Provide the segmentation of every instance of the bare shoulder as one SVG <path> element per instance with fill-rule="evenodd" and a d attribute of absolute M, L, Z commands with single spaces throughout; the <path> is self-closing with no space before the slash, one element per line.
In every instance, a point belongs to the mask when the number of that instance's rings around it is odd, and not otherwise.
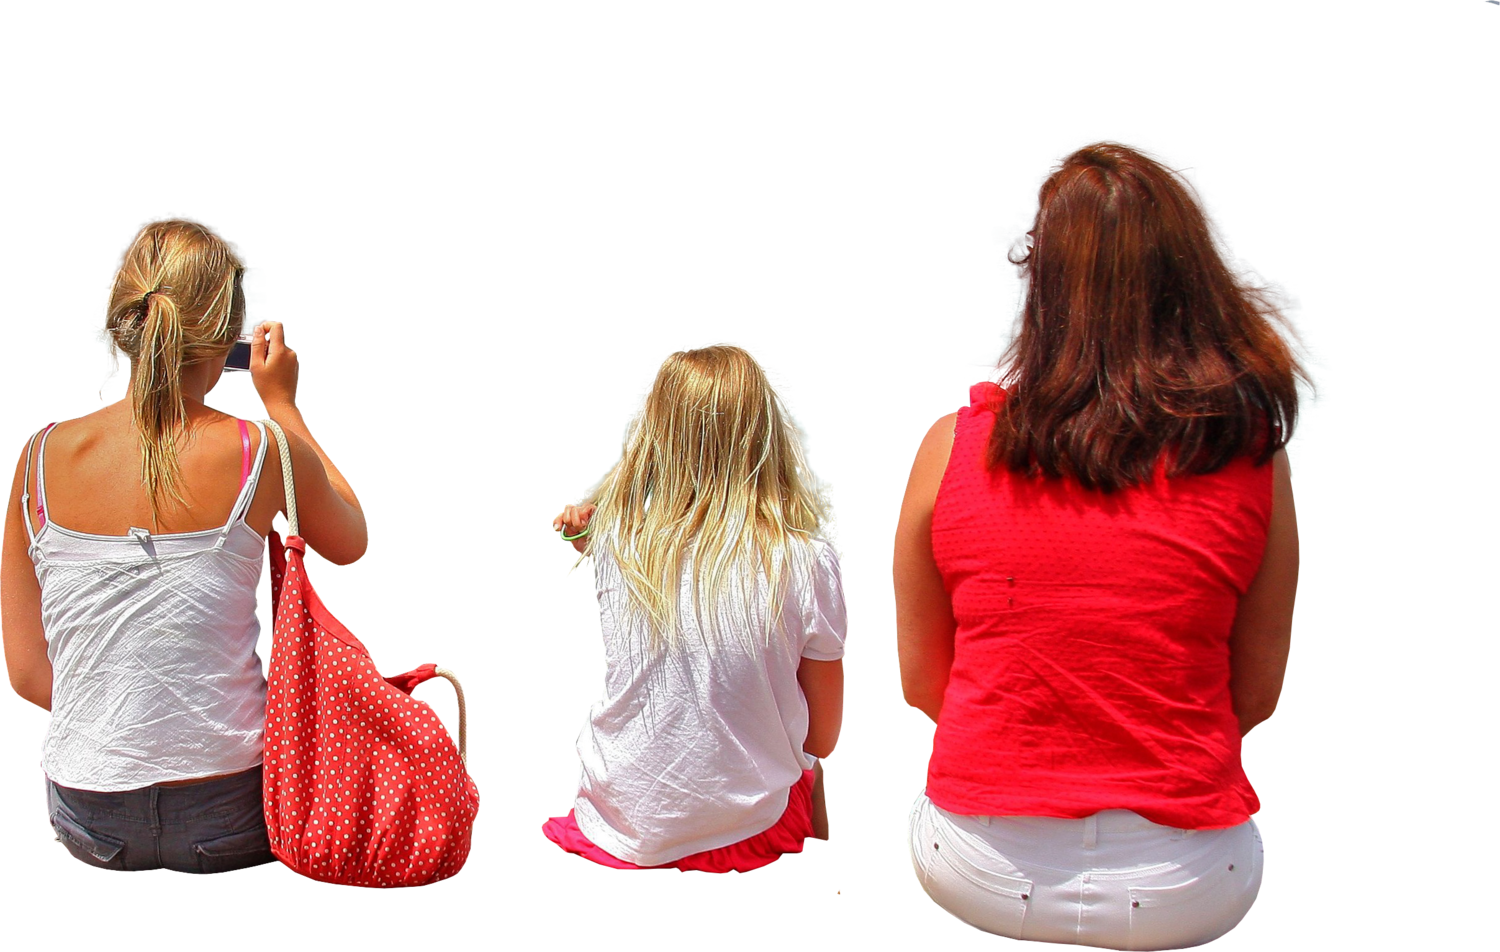
<path fill-rule="evenodd" d="M 49 439 L 70 435 L 79 438 L 86 438 L 97 433 L 116 430 L 123 425 L 134 426 L 131 409 L 128 401 L 118 401 L 81 416 L 57 421 L 43 421 L 43 426 L 51 426 L 52 434 Z"/>
<path fill-rule="evenodd" d="M 8 553 L 17 540 L 11 538 L 12 520 L 26 520 L 34 532 L 36 528 L 32 514 L 25 512 L 26 507 L 22 503 L 22 497 L 30 493 L 34 495 L 36 472 L 34 464 L 28 465 L 36 443 L 35 433 L 27 436 L 24 442 L 19 446 L 11 489 L 4 519 L 7 529 L 4 535 L 4 546 Z M 30 478 L 30 485 L 28 485 L 28 470 Z"/>
<path fill-rule="evenodd" d="M 939 418 L 928 430 L 919 449 L 919 454 L 940 454 L 945 462 L 952 451 L 958 415 L 956 411 Z"/>
<path fill-rule="evenodd" d="M 935 493 L 952 453 L 958 414 L 954 412 L 941 417 L 929 428 L 917 452 L 911 472 L 910 485 L 928 487 Z"/>
<path fill-rule="evenodd" d="M 25 472 L 27 459 L 32 447 L 32 437 L 28 436 L 25 442 L 20 446 L 16 464 L 13 484 L 14 488 L 13 495 L 19 497 Z"/>
<path fill-rule="evenodd" d="M 21 497 L 28 494 L 35 496 L 38 476 L 38 469 L 35 458 L 40 442 L 40 436 L 49 429 L 55 429 L 55 424 L 43 423 L 26 436 L 18 448 L 10 497 L 9 507 L 19 513 L 21 509 Z M 30 514 L 23 514 L 22 518 L 34 521 L 34 516 Z"/>
<path fill-rule="evenodd" d="M 249 524 L 263 536 L 269 533 L 276 515 L 284 510 L 284 486 L 282 475 L 281 457 L 276 438 L 267 426 L 262 437 L 265 441 L 263 462 L 261 467 L 258 486 L 247 517 Z M 262 438 L 260 427 L 249 427 L 253 453 L 261 452 L 259 442 Z"/>
<path fill-rule="evenodd" d="M 96 450 L 101 443 L 121 434 L 127 436 L 132 448 L 135 444 L 135 432 L 128 403 L 123 400 L 79 417 L 53 421 L 40 421 L 36 432 L 39 437 L 45 430 L 49 462 L 54 454 L 64 456 Z"/>
<path fill-rule="evenodd" d="M 922 536 L 927 530 L 922 528 L 930 518 L 952 451 L 958 414 L 954 412 L 941 417 L 929 428 L 917 452 L 912 466 L 903 500 L 901 518 L 898 528 L 898 535 L 903 535 L 908 528 Z"/>

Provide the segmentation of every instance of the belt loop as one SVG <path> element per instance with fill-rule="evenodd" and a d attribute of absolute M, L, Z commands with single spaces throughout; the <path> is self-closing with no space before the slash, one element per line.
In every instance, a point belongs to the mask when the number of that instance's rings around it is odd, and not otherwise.
<path fill-rule="evenodd" d="M 1095 813 L 1084 818 L 1084 848 L 1091 850 L 1097 846 L 1098 834 L 1098 817 Z"/>
<path fill-rule="evenodd" d="M 163 866 L 161 834 L 161 823 L 159 802 L 160 786 L 154 785 L 149 788 L 150 792 L 149 801 L 149 815 L 157 867 Z"/>

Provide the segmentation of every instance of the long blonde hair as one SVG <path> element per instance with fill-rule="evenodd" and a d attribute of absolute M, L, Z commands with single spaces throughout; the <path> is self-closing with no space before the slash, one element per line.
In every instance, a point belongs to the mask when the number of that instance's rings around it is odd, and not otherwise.
<path fill-rule="evenodd" d="M 183 367 L 225 354 L 240 331 L 234 305 L 236 283 L 243 266 L 226 242 L 200 224 L 182 220 L 166 220 L 145 225 L 126 252 L 111 292 L 106 329 L 115 347 L 129 358 L 131 365 L 130 401 L 141 450 L 141 475 L 155 517 L 163 497 L 182 502 L 177 438 L 186 418 L 180 375 Z"/>
<path fill-rule="evenodd" d="M 719 618 L 722 593 L 744 590 L 761 573 L 769 584 L 767 635 L 783 604 L 787 563 L 811 554 L 810 540 L 825 519 L 826 507 L 807 470 L 797 430 L 758 364 L 741 348 L 722 345 L 672 354 L 661 366 L 642 411 L 629 432 L 622 457 L 591 496 L 597 509 L 591 520 L 587 555 L 606 545 L 619 565 L 627 589 L 630 620 L 643 625 L 654 648 L 676 645 L 680 634 L 679 605 L 683 558 L 690 546 L 694 605 L 701 617 Z M 705 625 L 705 634 L 718 631 L 718 625 Z"/>

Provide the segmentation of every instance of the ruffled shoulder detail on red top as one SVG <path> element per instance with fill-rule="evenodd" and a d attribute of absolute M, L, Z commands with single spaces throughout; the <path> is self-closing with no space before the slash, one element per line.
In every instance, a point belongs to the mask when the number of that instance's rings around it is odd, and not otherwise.
<path fill-rule="evenodd" d="M 969 385 L 969 406 L 977 406 L 982 409 L 992 409 L 1005 399 L 1005 391 L 1001 390 L 1001 386 L 992 381 L 976 381 Z"/>
<path fill-rule="evenodd" d="M 981 408 L 990 408 L 1005 399 L 1005 391 L 1001 390 L 1001 386 L 992 381 L 976 381 L 969 385 L 969 406 L 981 406 Z"/>
<path fill-rule="evenodd" d="M 1005 388 L 993 381 L 976 381 L 969 385 L 969 403 L 964 407 L 961 416 L 973 411 L 985 411 L 994 412 L 998 410 L 1005 401 Z"/>

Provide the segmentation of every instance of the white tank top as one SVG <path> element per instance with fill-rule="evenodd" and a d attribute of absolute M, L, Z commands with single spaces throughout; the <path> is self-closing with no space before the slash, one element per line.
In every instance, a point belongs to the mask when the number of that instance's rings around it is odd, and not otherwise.
<path fill-rule="evenodd" d="M 36 450 L 39 530 L 34 530 L 28 508 L 30 453 L 22 501 L 33 563 L 40 584 L 42 621 L 53 671 L 51 718 L 41 762 L 46 776 L 61 786 L 112 793 L 249 769 L 261 763 L 266 683 L 255 651 L 260 629 L 254 608 L 265 541 L 244 522 L 266 456 L 266 430 L 260 426 L 260 447 L 226 523 L 218 529 L 160 535 L 133 527 L 127 536 L 90 535 L 65 528 L 46 517 L 45 431 Z"/>

